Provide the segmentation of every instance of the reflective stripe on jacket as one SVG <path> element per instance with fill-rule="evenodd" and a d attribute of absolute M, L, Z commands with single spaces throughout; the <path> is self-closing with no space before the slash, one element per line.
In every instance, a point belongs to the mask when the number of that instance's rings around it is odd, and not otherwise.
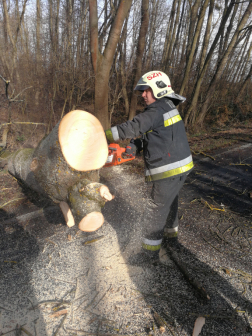
<path fill-rule="evenodd" d="M 154 181 L 178 175 L 183 175 L 188 174 L 193 167 L 193 162 L 183 122 L 179 113 L 172 101 L 164 97 L 147 106 L 143 113 L 137 115 L 132 121 L 128 121 L 120 125 L 115 126 L 106 131 L 106 136 L 110 142 L 131 138 L 135 138 L 141 135 L 143 140 L 143 150 L 145 165 L 145 177 L 146 181 Z"/>

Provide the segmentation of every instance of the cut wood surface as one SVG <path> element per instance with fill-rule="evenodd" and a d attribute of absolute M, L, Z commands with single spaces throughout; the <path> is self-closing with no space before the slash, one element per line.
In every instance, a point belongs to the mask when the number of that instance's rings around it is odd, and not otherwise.
<path fill-rule="evenodd" d="M 91 232 L 96 230 L 101 227 L 104 222 L 104 218 L 102 214 L 103 213 L 96 211 L 98 212 L 92 212 L 87 215 L 80 221 L 79 225 L 79 229 L 86 232 Z"/>
<path fill-rule="evenodd" d="M 67 114 L 62 120 L 59 127 L 59 140 L 61 149 L 65 159 L 72 168 L 81 171 L 87 171 L 101 168 L 106 162 L 108 154 L 108 146 L 103 128 L 98 119 L 91 114 L 84 111 L 76 110 Z"/>
<path fill-rule="evenodd" d="M 106 201 L 114 199 L 107 187 L 99 183 L 99 169 L 105 164 L 108 153 L 108 147 L 104 131 L 98 119 L 89 113 L 84 111 L 77 110 L 69 113 L 54 127 L 50 134 L 43 138 L 35 149 L 28 148 L 20 150 L 13 154 L 8 163 L 8 168 L 10 173 L 31 189 L 52 199 L 54 202 L 59 204 L 67 224 L 70 227 L 81 222 L 80 228 L 83 230 L 92 231 L 100 227 L 103 223 L 104 219 L 100 212 Z"/>

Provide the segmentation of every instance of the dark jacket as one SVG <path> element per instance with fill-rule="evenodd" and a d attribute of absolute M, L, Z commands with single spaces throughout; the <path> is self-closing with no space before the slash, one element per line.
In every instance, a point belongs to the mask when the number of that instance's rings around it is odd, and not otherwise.
<path fill-rule="evenodd" d="M 145 163 L 145 175 L 146 181 L 154 181 L 178 175 L 186 175 L 192 170 L 193 166 L 192 158 L 183 122 L 176 107 L 170 99 L 164 97 L 147 106 L 142 114 L 137 115 L 133 120 L 116 126 L 106 131 L 106 136 L 110 142 L 121 140 L 128 138 L 135 138 L 142 134 L 143 144 L 143 151 Z"/>

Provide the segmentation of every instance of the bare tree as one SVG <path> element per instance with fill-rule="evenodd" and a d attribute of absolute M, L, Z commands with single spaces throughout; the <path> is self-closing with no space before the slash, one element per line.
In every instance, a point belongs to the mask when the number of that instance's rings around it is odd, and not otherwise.
<path fill-rule="evenodd" d="M 103 53 L 99 50 L 98 45 L 98 27 L 97 4 L 97 0 L 89 0 L 90 22 L 90 36 L 91 52 L 93 68 L 95 75 L 95 114 L 102 124 L 105 129 L 110 127 L 108 109 L 108 87 L 109 75 L 115 52 L 120 36 L 123 23 L 131 6 L 132 0 L 125 1 L 121 0 L 118 7 L 116 14 L 111 27 L 105 48 Z"/>

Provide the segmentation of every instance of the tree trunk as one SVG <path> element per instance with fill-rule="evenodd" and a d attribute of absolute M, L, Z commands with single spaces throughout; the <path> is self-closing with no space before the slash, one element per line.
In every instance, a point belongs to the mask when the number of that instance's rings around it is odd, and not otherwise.
<path fill-rule="evenodd" d="M 149 1 L 143 0 L 142 1 L 142 7 L 141 26 L 140 28 L 138 42 L 136 56 L 134 68 L 135 70 L 135 74 L 134 79 L 133 88 L 131 96 L 130 110 L 128 119 L 131 120 L 133 119 L 136 113 L 137 101 L 137 97 L 136 92 L 133 91 L 138 81 L 141 76 L 142 68 L 142 59 L 144 51 L 145 45 L 145 41 L 148 28 L 149 20 Z"/>
<path fill-rule="evenodd" d="M 252 43 L 251 41 L 250 46 L 248 50 L 247 55 L 247 56 L 244 61 L 243 64 L 241 72 L 241 81 L 244 77 L 246 72 L 246 70 L 248 63 L 251 59 Z M 250 33 L 249 35 L 251 35 Z"/>
<path fill-rule="evenodd" d="M 240 90 L 236 98 L 236 102 L 237 104 L 240 100 L 241 101 L 243 93 L 245 89 L 247 84 L 250 80 L 252 76 L 252 63 L 248 74 L 245 79 Z"/>
<path fill-rule="evenodd" d="M 113 198 L 107 187 L 99 183 L 99 173 L 98 169 L 103 166 L 107 158 L 108 152 L 107 143 L 103 129 L 100 123 L 94 116 L 87 112 L 77 110 L 69 113 L 57 124 L 48 136 L 41 140 L 36 149 L 23 149 L 16 152 L 8 162 L 8 168 L 10 173 L 32 189 L 41 194 L 48 197 L 59 204 L 69 227 L 73 225 L 75 220 L 82 231 L 93 231 L 99 228 L 103 223 L 103 217 L 101 213 L 101 208 L 107 200 L 111 200 Z"/>
<path fill-rule="evenodd" d="M 166 37 L 165 42 L 164 49 L 162 57 L 162 64 L 164 64 L 167 58 L 168 52 L 170 46 L 171 40 L 171 35 L 173 28 L 173 24 L 175 15 L 175 11 L 177 0 L 173 0 L 172 8 L 171 11 L 170 16 L 168 22 L 168 24 L 166 33 Z"/>
<path fill-rule="evenodd" d="M 200 63 L 199 70 L 199 74 L 202 71 L 206 55 L 207 50 L 209 43 L 210 37 L 210 33 L 212 22 L 213 12 L 214 8 L 215 0 L 210 0 L 210 3 L 208 15 L 207 25 L 205 33 L 204 40 L 201 53 Z"/>
<path fill-rule="evenodd" d="M 224 36 L 224 30 L 223 30 L 220 35 L 219 49 L 218 52 L 218 61 L 220 60 L 223 53 Z M 225 1 L 225 5 L 223 13 L 223 16 L 227 15 L 226 14 L 226 13 L 228 6 L 228 2 L 230 1 L 226 0 Z"/>
<path fill-rule="evenodd" d="M 157 14 L 159 6 L 159 0 L 151 0 L 152 6 L 152 13 L 150 22 L 149 35 L 148 47 L 147 50 L 148 50 L 146 58 L 146 64 L 145 66 L 148 71 L 151 69 L 151 64 L 153 57 L 153 46 L 155 39 L 156 28 Z M 147 23 L 147 28 L 148 30 L 149 17 L 148 19 L 143 16 L 143 9 L 145 6 L 145 11 L 147 7 L 147 11 L 148 9 L 149 1 L 142 1 L 142 20 L 147 19 L 146 23 L 142 21 L 143 26 Z M 145 27 L 143 27 L 144 32 L 145 31 Z M 147 38 L 144 36 L 144 40 Z M 148 11 L 147 15 L 150 13 Z M 146 36 L 147 29 L 145 34 Z M 141 31 L 139 34 L 140 35 Z"/>
<path fill-rule="evenodd" d="M 92 62 L 95 75 L 95 115 L 100 121 L 105 130 L 110 127 L 109 115 L 108 110 L 108 89 L 109 75 L 117 45 L 120 37 L 122 27 L 125 19 L 131 6 L 132 0 L 125 1 L 121 0 L 111 27 L 105 49 L 102 55 L 100 51 L 98 44 L 98 27 L 97 4 L 97 0 L 89 0 L 90 18 L 90 38 Z"/>
<path fill-rule="evenodd" d="M 129 115 L 129 102 L 126 84 L 127 84 L 126 65 L 125 58 L 126 60 L 126 44 L 127 34 L 128 18 L 127 18 L 123 29 L 122 36 L 122 42 L 123 43 L 119 44 L 120 56 L 120 62 L 119 60 L 120 68 L 121 82 L 122 90 L 122 94 L 124 102 L 125 108 L 125 114 L 128 115 Z"/>
<path fill-rule="evenodd" d="M 39 68 L 41 64 L 40 63 L 41 59 L 40 42 L 40 37 L 41 19 L 41 13 L 40 4 L 40 0 L 36 0 L 36 71 L 38 74 L 38 68 Z"/>
<path fill-rule="evenodd" d="M 172 66 L 176 67 L 178 63 L 178 62 L 177 58 L 179 56 L 179 52 L 177 52 L 177 57 L 176 56 L 175 58 L 175 53 L 179 43 L 180 31 L 181 31 L 182 23 L 184 18 L 184 14 L 185 8 L 186 0 L 183 0 L 182 12 L 181 13 L 181 18 L 179 22 L 178 29 L 176 35 L 175 41 L 174 43 L 172 52 L 171 57 L 171 62 Z"/>
<path fill-rule="evenodd" d="M 200 12 L 197 25 L 193 38 L 190 38 L 190 44 L 191 44 L 189 48 L 190 51 L 187 58 L 186 70 L 185 71 L 184 77 L 181 88 L 179 94 L 182 95 L 187 84 L 189 79 L 189 76 L 193 60 L 197 42 L 201 31 L 202 25 L 204 19 L 205 13 L 209 3 L 209 0 L 205 0 L 205 1 Z"/>
<path fill-rule="evenodd" d="M 171 59 L 170 61 L 172 51 L 174 44 L 177 28 L 179 20 L 180 12 L 180 10 L 181 0 L 178 0 L 177 8 L 176 17 L 175 21 L 171 38 L 169 45 L 169 47 L 167 53 L 167 57 L 165 61 L 165 72 L 168 73 L 169 71 L 169 66 L 170 68 Z"/>
<path fill-rule="evenodd" d="M 191 8 L 190 6 L 190 22 L 188 36 L 187 49 L 186 53 L 187 61 L 191 53 L 191 50 L 195 33 L 195 27 L 197 23 L 198 16 L 198 12 L 201 2 L 200 0 L 195 0 L 195 2 Z"/>

